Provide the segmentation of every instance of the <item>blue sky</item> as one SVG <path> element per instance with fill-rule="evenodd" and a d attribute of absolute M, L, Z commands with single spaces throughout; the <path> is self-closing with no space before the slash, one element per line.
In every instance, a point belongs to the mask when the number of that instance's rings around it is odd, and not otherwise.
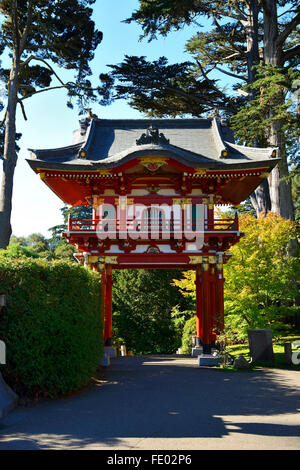
<path fill-rule="evenodd" d="M 64 204 L 39 178 L 30 168 L 25 160 L 29 155 L 28 148 L 52 148 L 70 145 L 72 140 L 72 132 L 78 128 L 79 117 L 76 108 L 70 110 L 66 105 L 66 95 L 64 91 L 52 91 L 31 97 L 26 103 L 27 122 L 19 112 L 17 123 L 17 130 L 23 134 L 19 144 L 21 148 L 15 174 L 13 201 L 12 223 L 13 233 L 18 236 L 27 236 L 32 233 L 43 233 L 46 237 L 50 236 L 48 229 L 53 226 L 62 223 L 60 209 Z M 198 29 L 194 26 L 149 43 L 145 40 L 138 42 L 141 29 L 138 25 L 133 23 L 129 25 L 122 23 L 138 6 L 138 0 L 97 0 L 94 6 L 94 19 L 98 29 L 103 32 L 103 40 L 98 48 L 91 66 L 93 73 L 93 82 L 97 79 L 99 73 L 107 71 L 106 64 L 112 64 L 121 62 L 125 54 L 132 55 L 144 55 L 151 61 L 163 55 L 167 56 L 170 63 L 180 61 L 189 60 L 189 56 L 183 53 L 185 41 Z M 108 107 L 93 105 L 93 111 L 100 118 L 136 118 L 143 117 L 140 113 L 132 109 L 124 102 L 119 101 Z"/>

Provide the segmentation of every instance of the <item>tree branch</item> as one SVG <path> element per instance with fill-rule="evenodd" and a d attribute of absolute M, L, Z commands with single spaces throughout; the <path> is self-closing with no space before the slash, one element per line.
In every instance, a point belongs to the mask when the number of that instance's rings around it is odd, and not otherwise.
<path fill-rule="evenodd" d="M 31 60 L 35 60 L 44 63 L 48 69 L 52 72 L 59 82 L 64 86 L 65 84 L 58 75 L 49 63 L 43 59 L 40 58 L 33 55 L 30 55 L 25 61 L 21 62 L 20 67 L 20 68 L 30 63 Z"/>
<path fill-rule="evenodd" d="M 2 120 L 0 123 L 0 128 L 4 125 L 6 118 L 7 112 L 7 108 L 6 108 L 3 119 Z"/>
<path fill-rule="evenodd" d="M 25 96 L 21 98 L 18 99 L 19 102 L 23 101 L 28 98 L 34 95 L 45 92 L 54 90 L 55 89 L 61 89 L 63 88 L 71 90 L 73 88 L 79 88 L 79 89 L 84 91 L 85 90 L 95 91 L 98 89 L 97 87 L 93 88 L 71 82 L 63 83 L 62 81 L 62 85 L 59 85 L 51 87 L 45 88 L 29 93 Z"/>
<path fill-rule="evenodd" d="M 291 10 L 288 10 L 284 12 L 279 15 L 278 15 L 277 19 L 278 19 L 283 16 L 287 14 L 288 13 L 295 13 L 298 11 L 294 9 L 289 9 Z"/>
<path fill-rule="evenodd" d="M 283 51 L 283 58 L 284 62 L 290 59 L 295 56 L 299 55 L 300 53 L 300 45 L 298 45 L 296 46 L 291 48 L 286 50 L 287 51 Z"/>
<path fill-rule="evenodd" d="M 22 113 L 25 121 L 27 121 L 27 117 L 25 111 L 24 105 L 20 99 L 17 100 L 21 107 Z"/>
<path fill-rule="evenodd" d="M 235 74 L 231 72 L 226 71 L 218 67 L 217 64 L 220 62 L 216 62 L 206 50 L 204 51 L 206 55 L 211 61 L 213 65 L 213 69 L 214 68 L 223 73 L 227 75 L 231 76 L 240 80 L 244 80 L 247 81 L 247 78 Z M 232 55 L 227 57 L 227 59 L 235 55 L 239 55 L 239 53 L 235 53 Z"/>
<path fill-rule="evenodd" d="M 214 85 L 213 81 L 209 78 L 207 73 L 204 70 L 204 69 L 201 64 L 198 60 L 196 60 L 197 64 L 199 67 L 201 72 L 205 79 L 209 82 L 212 87 L 216 92 L 220 93 L 220 90 Z M 208 72 L 209 73 L 212 69 Z"/>
<path fill-rule="evenodd" d="M 164 88 L 175 95 L 178 95 L 200 104 L 203 105 L 211 104 L 211 106 L 218 106 L 218 107 L 222 109 L 227 110 L 227 106 L 223 106 L 219 103 L 216 105 L 216 103 L 210 100 L 210 102 L 207 98 L 203 99 L 202 99 L 193 94 L 192 95 L 180 89 L 177 89 L 167 86 Z"/>
<path fill-rule="evenodd" d="M 277 47 L 281 46 L 285 41 L 289 35 L 290 35 L 300 22 L 300 12 L 298 12 L 298 14 L 286 25 L 284 30 L 280 33 L 277 39 L 276 44 Z"/>
<path fill-rule="evenodd" d="M 215 16 L 213 16 L 213 21 L 217 29 L 221 35 L 225 38 L 235 51 L 240 52 L 238 53 L 244 54 L 244 52 L 241 48 L 237 47 L 235 43 L 231 40 L 229 35 L 225 33 L 223 29 L 217 20 Z"/>
<path fill-rule="evenodd" d="M 240 76 L 231 72 L 224 70 L 217 66 L 216 65 L 215 69 L 227 75 L 240 80 L 243 80 L 247 82 L 247 78 L 242 76 Z"/>
<path fill-rule="evenodd" d="M 21 102 L 30 97 L 34 95 L 48 91 L 50 91 L 56 89 L 67 88 L 69 87 L 65 84 L 66 85 L 59 85 L 42 89 L 35 91 L 23 97 L 18 99 L 18 101 L 21 105 Z"/>
<path fill-rule="evenodd" d="M 222 11 L 222 16 L 230 18 L 232 18 L 238 21 L 245 20 L 247 19 L 245 15 L 244 16 L 240 10 L 239 9 L 237 14 L 235 13 L 231 10 L 226 10 L 228 11 Z M 211 11 L 213 15 L 218 14 L 220 14 L 220 11 L 218 10 L 212 9 Z"/>

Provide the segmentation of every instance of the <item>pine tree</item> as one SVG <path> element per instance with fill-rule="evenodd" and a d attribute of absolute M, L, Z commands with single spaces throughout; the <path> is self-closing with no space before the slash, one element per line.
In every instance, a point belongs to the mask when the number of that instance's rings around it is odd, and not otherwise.
<path fill-rule="evenodd" d="M 79 103 L 83 108 L 89 100 L 96 99 L 98 89 L 93 89 L 87 77 L 92 74 L 88 63 L 93 59 L 95 50 L 102 39 L 102 33 L 95 29 L 95 25 L 91 18 L 92 14 L 91 6 L 96 0 L 2 0 L 0 6 L 1 19 L 0 42 L 0 53 L 8 51 L 11 62 L 9 69 L 1 69 L 1 78 L 6 82 L 7 104 L 3 121 L 4 129 L 3 160 L 3 172 L 0 193 L 0 248 L 6 248 L 11 234 L 11 226 L 10 221 L 12 205 L 12 196 L 14 172 L 17 163 L 16 134 L 16 115 L 17 105 L 21 108 L 24 118 L 27 119 L 24 105 L 24 101 L 35 94 L 59 88 L 66 88 L 69 106 L 72 106 L 72 99 L 77 97 Z M 57 66 L 74 71 L 74 81 L 63 82 L 56 71 Z M 51 84 L 54 79 L 57 84 Z"/>
<path fill-rule="evenodd" d="M 211 28 L 207 31 L 201 30 L 188 41 L 185 49 L 192 54 L 193 62 L 168 65 L 166 59 L 149 63 L 143 58 L 127 57 L 122 64 L 112 66 L 112 72 L 103 78 L 106 84 L 105 91 L 111 90 L 112 98 L 129 97 L 132 106 L 152 116 L 173 116 L 187 114 L 198 117 L 202 112 L 210 112 L 217 107 L 227 117 L 234 115 L 244 106 L 248 106 L 251 101 L 258 99 L 265 90 L 258 89 L 254 86 L 244 90 L 244 86 L 252 85 L 259 79 L 257 70 L 258 65 L 270 67 L 283 68 L 283 73 L 290 69 L 295 69 L 300 48 L 296 38 L 296 32 L 300 19 L 298 3 L 294 0 L 229 0 L 223 1 L 189 0 L 140 0 L 139 8 L 125 21 L 129 23 L 134 21 L 141 25 L 143 32 L 142 36 L 154 40 L 158 34 L 165 36 L 171 31 L 180 29 L 206 17 L 211 20 Z M 268 125 L 262 140 L 255 139 L 252 145 L 261 146 L 265 145 L 278 147 L 281 163 L 250 197 L 257 213 L 271 210 L 286 218 L 294 218 L 284 130 L 284 122 L 288 114 L 278 119 L 274 119 L 274 107 L 285 104 L 285 95 L 278 93 L 268 104 L 266 115 L 260 116 Z M 215 70 L 237 80 L 233 88 L 237 96 L 220 88 L 218 83 L 210 77 Z M 160 67 L 159 74 L 153 75 L 158 63 Z M 117 93 L 113 93 L 115 81 Z M 179 71 L 171 77 L 172 67 L 174 72 Z M 142 79 L 138 81 L 140 69 Z M 247 125 L 243 129 L 247 134 Z M 143 87 L 144 82 L 148 88 Z"/>

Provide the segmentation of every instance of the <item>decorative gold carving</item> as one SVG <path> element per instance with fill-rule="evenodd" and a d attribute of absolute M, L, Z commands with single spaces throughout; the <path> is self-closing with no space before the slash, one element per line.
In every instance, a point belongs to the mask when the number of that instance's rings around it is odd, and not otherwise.
<path fill-rule="evenodd" d="M 221 153 L 221 158 L 227 157 L 228 155 L 228 151 L 226 150 L 222 150 Z"/>
<path fill-rule="evenodd" d="M 154 156 L 150 156 L 148 157 L 143 157 L 139 158 L 140 163 L 145 163 L 149 162 L 154 163 L 163 163 L 163 164 L 167 163 L 168 158 L 166 157 Z"/>
<path fill-rule="evenodd" d="M 202 262 L 202 256 L 189 256 L 189 264 L 201 264 Z"/>
<path fill-rule="evenodd" d="M 203 257 L 203 260 L 202 265 L 203 271 L 208 271 L 209 269 L 209 261 L 208 257 Z"/>
<path fill-rule="evenodd" d="M 173 205 L 180 205 L 182 209 L 184 206 L 188 204 L 192 204 L 192 199 L 190 198 L 174 198 L 172 199 Z"/>
<path fill-rule="evenodd" d="M 111 174 L 110 170 L 104 169 L 100 169 L 96 171 L 102 175 L 111 175 Z"/>
<path fill-rule="evenodd" d="M 162 166 L 167 163 L 167 159 L 163 157 L 144 157 L 139 159 L 140 163 L 145 167 L 151 172 L 153 173 L 155 172 Z"/>
<path fill-rule="evenodd" d="M 209 209 L 214 209 L 214 204 L 213 197 L 211 194 L 209 197 L 209 206 L 208 204 Z"/>
<path fill-rule="evenodd" d="M 216 269 L 219 271 L 222 271 L 223 267 L 223 263 L 222 262 L 218 262 L 216 265 Z"/>
<path fill-rule="evenodd" d="M 134 198 L 126 198 L 126 200 L 123 196 L 121 199 L 121 208 L 123 208 L 127 205 L 133 205 L 134 203 Z M 120 198 L 115 198 L 115 205 L 119 205 L 120 201 Z"/>
<path fill-rule="evenodd" d="M 208 262 L 211 264 L 215 264 L 217 261 L 217 256 L 213 256 L 212 255 L 208 256 Z"/>
<path fill-rule="evenodd" d="M 87 154 L 86 155 L 86 151 L 85 150 L 81 150 L 79 153 L 79 158 L 85 159 Z"/>
<path fill-rule="evenodd" d="M 98 207 L 104 204 L 105 203 L 105 199 L 103 198 L 97 198 L 99 197 L 95 198 L 94 202 L 93 207 L 95 210 L 99 208 Z"/>
<path fill-rule="evenodd" d="M 207 170 L 208 169 L 202 168 L 199 168 L 195 169 L 194 175 L 201 175 L 206 174 Z"/>
<path fill-rule="evenodd" d="M 146 190 L 150 193 L 157 194 L 160 189 L 160 187 L 155 187 L 153 183 L 152 186 L 146 188 Z"/>
<path fill-rule="evenodd" d="M 39 172 L 40 179 L 43 180 L 45 179 L 46 175 L 46 173 L 45 172 L 41 172 L 40 174 Z"/>
<path fill-rule="evenodd" d="M 106 256 L 101 258 L 101 262 L 102 262 L 106 264 L 118 264 L 118 257 L 116 256 Z"/>
<path fill-rule="evenodd" d="M 260 174 L 260 178 L 263 179 L 268 177 L 269 175 L 269 173 L 268 172 L 264 172 Z"/>

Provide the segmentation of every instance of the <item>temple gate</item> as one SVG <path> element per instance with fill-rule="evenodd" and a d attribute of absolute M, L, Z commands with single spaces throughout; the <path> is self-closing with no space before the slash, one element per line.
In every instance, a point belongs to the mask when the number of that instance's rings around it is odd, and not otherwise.
<path fill-rule="evenodd" d="M 79 263 L 101 272 L 102 292 L 103 338 L 108 347 L 112 342 L 112 269 L 152 268 L 196 270 L 196 291 L 197 345 L 203 347 L 203 353 L 210 353 L 217 334 L 224 328 L 223 266 L 230 258 L 229 248 L 244 235 L 239 231 L 238 218 L 228 219 L 216 218 L 214 211 L 216 205 L 238 205 L 245 200 L 277 164 L 276 148 L 253 148 L 236 145 L 232 133 L 224 121 L 217 118 L 199 119 L 166 119 L 106 120 L 94 118 L 85 118 L 80 121 L 80 129 L 75 131 L 72 145 L 62 148 L 42 150 L 31 150 L 30 166 L 59 198 L 71 206 L 88 205 L 94 209 L 91 220 L 73 220 L 69 218 L 67 231 L 63 235 L 77 250 L 75 257 Z"/>

